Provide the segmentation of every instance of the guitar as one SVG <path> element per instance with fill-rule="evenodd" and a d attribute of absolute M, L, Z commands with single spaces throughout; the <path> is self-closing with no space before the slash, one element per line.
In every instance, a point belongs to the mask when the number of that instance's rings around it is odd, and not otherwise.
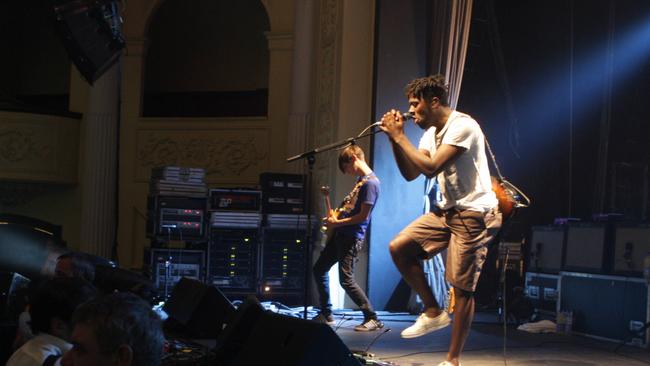
<path fill-rule="evenodd" d="M 333 210 L 332 209 L 330 198 L 329 196 L 330 192 L 330 187 L 325 185 L 320 187 L 321 194 L 322 194 L 324 199 L 327 215 L 325 219 L 323 221 L 327 218 L 332 217 L 330 216 L 338 217 L 338 212 Z M 328 229 L 324 222 L 321 228 L 321 233 L 322 231 L 325 235 L 327 233 Z"/>
<path fill-rule="evenodd" d="M 505 222 L 514 215 L 515 209 L 529 207 L 530 201 L 516 186 L 504 179 L 493 176 L 491 177 L 492 183 L 492 190 L 495 192 L 498 202 L 499 209 L 502 214 L 502 221 Z"/>
<path fill-rule="evenodd" d="M 329 241 L 329 239 L 333 237 L 333 229 L 328 229 L 326 222 L 327 218 L 332 217 L 330 216 L 338 217 L 338 209 L 334 210 L 332 208 L 330 198 L 329 196 L 330 192 L 330 187 L 325 185 L 320 187 L 321 194 L 323 195 L 324 200 L 327 214 L 322 223 L 320 230 L 322 234 L 322 238 L 321 242 L 322 246 L 326 246 Z"/>
<path fill-rule="evenodd" d="M 353 209 L 358 195 L 361 188 L 367 181 L 371 177 L 367 176 L 359 180 L 337 208 L 333 210 L 331 204 L 330 197 L 329 199 L 330 187 L 328 186 L 321 186 L 320 190 L 323 195 L 325 200 L 325 204 L 327 211 L 327 218 L 332 217 L 339 219 L 341 215 L 345 213 L 349 214 Z M 323 224 L 321 231 L 325 234 L 327 234 L 328 228 Z M 326 236 L 332 237 L 331 233 Z"/>

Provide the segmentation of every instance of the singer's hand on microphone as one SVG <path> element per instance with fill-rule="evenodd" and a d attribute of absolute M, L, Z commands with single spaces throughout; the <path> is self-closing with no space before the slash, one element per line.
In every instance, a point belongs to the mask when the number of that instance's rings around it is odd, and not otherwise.
<path fill-rule="evenodd" d="M 392 109 L 392 110 L 384 114 L 381 120 L 382 124 L 378 127 L 388 135 L 390 139 L 396 142 L 404 135 L 404 120 L 401 115 L 399 111 Z"/>

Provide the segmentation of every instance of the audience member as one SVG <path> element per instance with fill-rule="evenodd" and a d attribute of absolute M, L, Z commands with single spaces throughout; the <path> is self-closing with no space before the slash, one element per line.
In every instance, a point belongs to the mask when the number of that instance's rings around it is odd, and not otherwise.
<path fill-rule="evenodd" d="M 15 351 L 8 361 L 6 366 L 58 365 L 62 355 L 73 346 L 69 343 L 71 328 L 71 320 L 73 312 L 80 304 L 95 296 L 96 290 L 90 283 L 80 278 L 73 277 L 69 278 L 57 278 L 46 281 L 39 286 L 31 300 L 29 312 L 31 319 L 31 330 L 35 336 Z"/>
<path fill-rule="evenodd" d="M 86 253 L 80 252 L 69 252 L 58 256 L 55 269 L 55 277 L 79 277 L 84 279 L 90 283 L 93 283 L 95 279 L 95 264 L 93 263 L 92 256 Z"/>
<path fill-rule="evenodd" d="M 101 296 L 82 305 L 74 313 L 72 322 L 73 326 L 71 337 L 72 349 L 65 353 L 60 364 L 67 366 L 80 366 L 91 365 L 95 366 L 112 365 L 119 365 L 156 366 L 160 364 L 162 355 L 164 338 L 160 319 L 147 303 L 132 293 L 122 292 Z"/>
<path fill-rule="evenodd" d="M 68 252 L 57 257 L 53 277 L 57 278 L 74 277 L 81 278 L 89 283 L 93 284 L 95 279 L 95 270 L 94 257 L 89 254 L 81 252 Z M 31 329 L 31 318 L 29 310 L 31 301 L 28 294 L 26 309 L 18 316 L 18 326 L 15 338 L 13 344 L 13 348 L 17 349 L 34 336 L 34 332 Z M 47 281 L 47 279 L 32 279 L 31 292 L 38 288 L 43 281 Z"/>

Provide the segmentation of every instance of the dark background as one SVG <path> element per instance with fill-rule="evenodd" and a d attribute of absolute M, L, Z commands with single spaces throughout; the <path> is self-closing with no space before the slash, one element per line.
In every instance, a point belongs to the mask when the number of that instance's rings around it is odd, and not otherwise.
<path fill-rule="evenodd" d="M 558 0 L 540 2 L 508 0 L 490 1 L 474 1 L 467 60 L 457 109 L 473 116 L 480 124 L 492 147 L 503 175 L 532 199 L 532 206 L 518 212 L 505 235 L 507 242 L 526 242 L 532 226 L 552 224 L 555 218 L 572 217 L 587 221 L 602 213 L 619 213 L 618 220 L 643 223 L 648 217 L 647 166 L 650 162 L 648 120 L 650 77 L 650 2 L 641 0 L 612 1 Z M 374 210 L 370 244 L 368 284 L 369 294 L 377 308 L 402 308 L 401 303 L 409 291 L 392 264 L 387 249 L 390 239 L 422 212 L 423 178 L 408 183 L 399 175 L 387 138 L 380 133 L 373 141 L 373 168 L 382 181 L 382 196 Z M 374 120 L 391 108 L 407 110 L 403 89 L 408 80 L 429 74 L 426 63 L 429 42 L 427 28 L 429 5 L 425 0 L 398 1 L 378 0 L 377 15 Z M 409 124 L 406 132 L 416 146 L 423 131 Z"/>

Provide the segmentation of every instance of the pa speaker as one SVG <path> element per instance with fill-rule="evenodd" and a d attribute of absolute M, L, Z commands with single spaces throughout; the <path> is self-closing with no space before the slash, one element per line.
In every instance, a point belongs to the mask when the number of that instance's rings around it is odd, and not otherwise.
<path fill-rule="evenodd" d="M 117 2 L 113 0 L 53 0 L 54 5 L 53 10 L 56 28 L 71 59 L 87 81 L 92 84 L 108 69 L 118 60 L 125 43 L 121 34 L 121 22 Z"/>
<path fill-rule="evenodd" d="M 170 316 L 165 323 L 166 329 L 171 332 L 197 338 L 216 338 L 235 311 L 234 305 L 214 286 L 208 286 L 198 281 L 183 277 L 175 286 L 169 299 L 162 309 Z"/>
<path fill-rule="evenodd" d="M 261 364 L 291 366 L 323 366 L 327 365 L 356 366 L 361 365 L 354 356 L 332 329 L 329 325 L 264 311 L 258 303 L 249 301 L 240 307 L 237 312 L 239 316 L 224 329 L 223 335 L 218 342 L 219 365 L 252 365 Z"/>

